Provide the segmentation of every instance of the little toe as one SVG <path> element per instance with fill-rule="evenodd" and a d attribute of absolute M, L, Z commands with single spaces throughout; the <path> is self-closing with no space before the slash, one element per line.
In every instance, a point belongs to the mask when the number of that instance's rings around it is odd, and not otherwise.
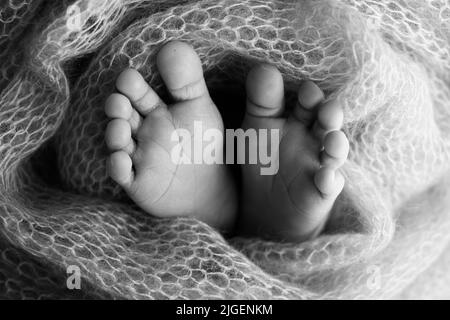
<path fill-rule="evenodd" d="M 138 112 L 133 108 L 129 99 L 125 96 L 121 94 L 115 93 L 110 95 L 106 101 L 105 106 L 105 112 L 107 116 L 113 119 L 121 119 L 129 121 L 131 128 L 132 133 L 135 134 L 140 126 L 142 122 L 142 118 Z"/>
<path fill-rule="evenodd" d="M 183 42 L 177 41 L 172 41 L 162 47 L 157 56 L 157 66 L 168 90 L 172 96 L 177 101 L 183 101 L 196 99 L 205 96 L 209 96 L 203 74 L 202 65 L 200 59 L 192 47 Z"/>
<path fill-rule="evenodd" d="M 330 197 L 335 198 L 341 193 L 343 189 L 345 184 L 345 180 L 343 176 L 340 172 L 328 167 L 322 167 L 316 172 L 314 179 L 315 184 L 317 188 L 320 192 L 323 197 Z"/>
<path fill-rule="evenodd" d="M 107 169 L 110 177 L 121 186 L 126 189 L 130 188 L 133 182 L 134 178 L 134 174 L 132 168 L 132 161 L 130 157 L 126 152 L 122 151 L 118 151 L 112 154 L 111 154 L 108 160 L 107 165 Z"/>
<path fill-rule="evenodd" d="M 343 165 L 347 158 L 349 153 L 349 142 L 344 132 L 340 131 L 332 131 L 325 136 L 324 143 L 324 148 L 322 152 L 321 159 L 321 165 L 326 166 L 332 168 L 337 168 Z"/>
<path fill-rule="evenodd" d="M 298 93 L 298 104 L 295 108 L 293 112 L 294 117 L 308 127 L 312 126 L 317 113 L 316 107 L 324 100 L 324 93 L 314 82 L 310 81 L 306 81 L 301 84 Z"/>
<path fill-rule="evenodd" d="M 332 131 L 339 130 L 342 128 L 344 117 L 343 111 L 340 105 L 336 100 L 332 100 L 321 105 L 318 110 L 317 120 L 314 127 L 314 133 L 319 139 L 323 139 L 327 133 Z"/>
<path fill-rule="evenodd" d="M 246 81 L 247 95 L 247 115 L 258 118 L 279 117 L 284 113 L 284 84 L 282 76 L 278 69 L 276 67 L 266 64 L 261 64 L 252 69 L 249 73 Z"/>
<path fill-rule="evenodd" d="M 129 122 L 125 120 L 121 119 L 115 119 L 109 122 L 106 130 L 105 139 L 107 146 L 110 150 L 115 151 L 122 150 L 129 154 L 133 154 L 135 149 L 135 144 L 132 138 L 131 133 L 131 128 Z"/>
<path fill-rule="evenodd" d="M 116 81 L 116 85 L 117 89 L 129 99 L 133 105 L 142 116 L 146 116 L 153 111 L 156 107 L 165 107 L 164 103 L 153 89 L 149 85 L 145 80 L 141 74 L 136 70 L 130 68 L 123 71 L 119 76 Z"/>

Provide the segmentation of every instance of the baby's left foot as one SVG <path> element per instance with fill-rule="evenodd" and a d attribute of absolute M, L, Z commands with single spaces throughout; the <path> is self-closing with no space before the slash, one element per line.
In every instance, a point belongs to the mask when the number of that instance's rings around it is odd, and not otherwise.
<path fill-rule="evenodd" d="M 339 105 L 334 101 L 323 103 L 324 94 L 313 82 L 305 82 L 298 91 L 298 102 L 287 118 L 283 118 L 284 110 L 284 86 L 282 76 L 276 68 L 268 65 L 261 65 L 250 72 L 247 81 L 247 112 L 243 125 L 244 129 L 257 129 L 261 139 L 261 129 L 269 129 L 267 136 L 271 136 L 270 130 L 279 130 L 280 142 L 275 144 L 259 139 L 259 150 L 275 145 L 280 149 L 270 151 L 279 153 L 279 171 L 274 175 L 261 175 L 262 165 L 243 165 L 243 207 L 239 230 L 245 234 L 260 236 L 278 240 L 291 241 L 303 241 L 315 236 L 322 230 L 336 200 L 344 186 L 344 178 L 339 170 L 346 160 L 349 150 L 349 143 L 341 128 L 343 121 L 343 113 Z"/>

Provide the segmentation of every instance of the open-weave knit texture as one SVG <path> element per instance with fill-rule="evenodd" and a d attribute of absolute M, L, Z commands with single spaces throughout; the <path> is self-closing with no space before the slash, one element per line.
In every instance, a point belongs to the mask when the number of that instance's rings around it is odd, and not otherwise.
<path fill-rule="evenodd" d="M 0 4 L 0 297 L 5 298 L 295 298 L 450 298 L 450 81 L 450 0 L 317 0 L 285 1 L 263 0 L 178 1 L 172 0 L 85 0 L 71 1 L 3 0 Z M 119 188 L 107 176 L 105 168 L 107 152 L 102 139 L 107 121 L 103 112 L 104 99 L 114 90 L 114 79 L 126 67 L 137 68 L 158 91 L 164 94 L 161 80 L 155 68 L 155 54 L 165 42 L 178 38 L 191 44 L 200 55 L 212 93 L 227 90 L 233 84 L 240 89 L 250 66 L 263 61 L 276 65 L 284 75 L 288 90 L 292 92 L 304 78 L 313 80 L 332 98 L 340 100 L 345 112 L 345 131 L 351 142 L 350 159 L 344 169 L 347 185 L 334 210 L 326 232 L 317 239 L 300 244 L 278 243 L 242 238 L 225 239 L 209 226 L 192 219 L 156 219 L 132 206 Z M 82 275 L 81 290 L 70 291 L 66 288 L 67 266 L 79 266 Z"/>

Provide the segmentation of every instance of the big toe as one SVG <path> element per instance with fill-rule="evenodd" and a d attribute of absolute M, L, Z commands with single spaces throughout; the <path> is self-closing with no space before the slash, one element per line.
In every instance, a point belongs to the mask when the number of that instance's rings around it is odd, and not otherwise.
<path fill-rule="evenodd" d="M 173 41 L 165 45 L 159 52 L 157 58 L 157 66 L 168 90 L 176 101 L 192 100 L 203 96 L 208 93 L 204 77 L 200 59 L 192 47 L 183 42 L 177 41 Z"/>
<path fill-rule="evenodd" d="M 109 174 L 111 178 L 128 191 L 129 188 L 131 188 L 134 178 L 134 175 L 132 167 L 132 160 L 126 152 L 122 151 L 118 151 L 111 154 L 108 160 L 107 165 L 107 169 Z"/>
<path fill-rule="evenodd" d="M 266 64 L 261 64 L 252 69 L 248 75 L 246 84 L 247 94 L 247 115 L 251 117 L 262 118 L 278 117 L 281 116 L 284 110 L 284 85 L 282 75 L 276 67 Z"/>

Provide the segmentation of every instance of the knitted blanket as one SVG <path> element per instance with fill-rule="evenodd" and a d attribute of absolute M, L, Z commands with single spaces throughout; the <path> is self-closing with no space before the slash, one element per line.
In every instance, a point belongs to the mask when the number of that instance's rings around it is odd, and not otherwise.
<path fill-rule="evenodd" d="M 446 0 L 288 0 L 282 1 L 270 0 L 79 0 L 75 1 L 4 0 L 0 4 L 0 298 L 102 298 L 197 299 L 206 298 L 259 299 L 450 298 L 450 60 L 450 2 Z M 192 45 L 201 58 L 213 97 L 228 91 L 241 94 L 246 73 L 256 63 L 267 62 L 277 66 L 285 78 L 288 92 L 294 92 L 303 78 L 315 81 L 331 99 L 338 99 L 344 108 L 345 118 L 344 130 L 351 142 L 350 158 L 344 168 L 347 184 L 333 211 L 325 232 L 316 239 L 302 243 L 278 243 L 238 237 L 226 239 L 207 225 L 190 218 L 157 219 L 137 209 L 107 176 L 105 168 L 107 153 L 103 138 L 107 121 L 103 111 L 105 98 L 113 91 L 115 78 L 126 67 L 137 68 L 160 94 L 165 94 L 155 67 L 155 54 L 165 42 L 178 38 Z M 239 104 L 229 105 L 224 97 L 225 109 L 241 110 Z M 78 273 L 79 281 L 71 281 Z"/>

